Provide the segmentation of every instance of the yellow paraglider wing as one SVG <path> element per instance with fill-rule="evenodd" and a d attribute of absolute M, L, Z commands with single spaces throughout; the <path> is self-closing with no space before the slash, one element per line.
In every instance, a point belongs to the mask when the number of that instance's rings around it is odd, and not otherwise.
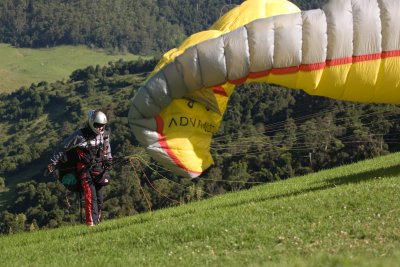
<path fill-rule="evenodd" d="M 309 94 L 329 97 L 336 99 L 363 102 L 400 103 L 400 40 L 400 22 L 396 16 L 400 11 L 400 2 L 396 0 L 378 1 L 352 0 L 333 0 L 320 9 L 300 12 L 298 8 L 286 0 L 248 0 L 222 17 L 208 31 L 197 33 L 187 39 L 181 46 L 166 53 L 145 85 L 138 91 L 132 102 L 129 115 L 129 121 L 134 134 L 139 141 L 155 159 L 177 174 L 193 177 L 197 176 L 214 163 L 209 151 L 212 135 L 218 130 L 230 96 L 237 84 L 252 82 L 263 82 L 277 84 L 296 89 L 301 89 Z"/>

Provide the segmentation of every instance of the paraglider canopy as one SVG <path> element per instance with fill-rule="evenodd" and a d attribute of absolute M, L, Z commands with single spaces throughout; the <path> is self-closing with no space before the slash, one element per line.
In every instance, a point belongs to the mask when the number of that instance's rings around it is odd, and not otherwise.
<path fill-rule="evenodd" d="M 396 16 L 400 11 L 400 3 L 396 0 L 377 1 L 347 0 L 333 0 L 320 9 L 301 12 L 294 4 L 285 0 L 247 0 L 223 16 L 207 31 L 196 33 L 183 42 L 181 46 L 166 53 L 147 82 L 137 93 L 132 101 L 129 114 L 129 122 L 136 137 L 139 141 L 156 160 L 177 174 L 192 177 L 198 176 L 213 163 L 209 150 L 212 136 L 218 129 L 229 98 L 237 84 L 252 82 L 266 82 L 303 90 L 309 94 L 329 97 L 336 99 L 363 102 L 400 103 L 399 79 L 400 61 L 400 23 Z"/>

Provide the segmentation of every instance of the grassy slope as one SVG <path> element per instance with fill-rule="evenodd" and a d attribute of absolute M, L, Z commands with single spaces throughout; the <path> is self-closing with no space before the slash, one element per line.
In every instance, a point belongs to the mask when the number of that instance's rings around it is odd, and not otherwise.
<path fill-rule="evenodd" d="M 3 266 L 205 266 L 397 266 L 400 261 L 400 164 L 400 153 L 383 157 L 306 176 L 256 187 L 250 190 L 217 196 L 207 200 L 150 213 L 105 222 L 101 225 L 93 228 L 78 226 L 0 237 L 0 248 Z"/>
<path fill-rule="evenodd" d="M 93 66 L 99 65 L 104 66 L 111 61 L 116 61 L 120 59 L 129 60 L 134 60 L 138 57 L 132 54 L 120 55 L 109 55 L 104 52 L 97 52 L 84 46 L 61 46 L 49 49 L 38 49 L 14 48 L 6 44 L 0 44 L 0 92 L 11 92 L 23 86 L 28 86 L 32 83 L 36 83 L 41 81 L 54 82 L 58 80 L 67 79 L 72 71 L 92 65 Z"/>

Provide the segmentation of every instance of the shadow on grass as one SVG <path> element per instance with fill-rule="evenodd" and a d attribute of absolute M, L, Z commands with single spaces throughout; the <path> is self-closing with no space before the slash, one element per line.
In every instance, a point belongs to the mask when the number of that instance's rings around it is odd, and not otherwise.
<path fill-rule="evenodd" d="M 340 177 L 327 180 L 327 182 L 336 185 L 348 184 L 353 183 L 357 183 L 377 178 L 384 178 L 396 176 L 400 176 L 400 164 L 387 168 L 387 167 L 374 170 L 367 171 L 355 174 Z"/>
<path fill-rule="evenodd" d="M 352 184 L 356 184 L 365 181 L 376 179 L 382 179 L 395 176 L 400 176 L 400 164 L 388 168 L 386 167 L 354 174 L 343 176 L 338 177 L 334 177 L 330 179 L 325 180 L 323 185 L 313 186 L 306 188 L 301 189 L 282 194 L 271 195 L 263 197 L 257 197 L 256 200 L 252 198 L 248 199 L 244 199 L 238 202 L 219 205 L 219 207 L 234 207 L 250 203 L 258 202 L 262 202 L 270 200 L 274 200 L 283 198 L 296 196 L 308 193 L 334 188 L 343 185 Z M 301 179 L 300 177 L 295 179 Z"/>

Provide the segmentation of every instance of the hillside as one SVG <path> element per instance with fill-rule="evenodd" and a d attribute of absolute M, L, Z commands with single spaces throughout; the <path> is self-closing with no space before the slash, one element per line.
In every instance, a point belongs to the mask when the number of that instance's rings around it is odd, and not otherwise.
<path fill-rule="evenodd" d="M 382 157 L 287 180 L 258 186 L 248 190 L 213 197 L 207 200 L 119 219 L 109 220 L 96 227 L 76 226 L 0 237 L 0 245 L 3 266 L 221 266 L 397 266 L 400 259 L 400 195 L 400 153 Z"/>
<path fill-rule="evenodd" d="M 4 0 L 0 2 L 0 42 L 12 44 L 17 47 L 42 48 L 64 45 L 75 45 L 79 44 L 94 47 L 120 51 L 128 51 L 135 54 L 148 55 L 155 53 L 163 53 L 176 46 L 186 37 L 196 32 L 207 29 L 221 16 L 236 5 L 240 4 L 244 0 L 208 0 L 198 1 L 176 0 L 99 0 L 95 1 L 83 0 L 66 1 L 62 0 L 49 1 L 45 0 L 24 1 Z M 327 0 L 293 0 L 292 2 L 304 10 L 319 8 Z"/>
<path fill-rule="evenodd" d="M 60 80 L 66 80 L 74 70 L 96 65 L 105 66 L 110 62 L 122 59 L 126 61 L 135 60 L 139 57 L 132 54 L 120 54 L 112 55 L 102 50 L 95 50 L 82 46 L 59 46 L 55 48 L 42 49 L 16 48 L 6 44 L 0 44 L 0 72 L 1 76 L 0 83 L 0 93 L 9 93 L 18 89 L 23 86 L 29 87 L 33 83 L 38 83 L 42 81 L 46 81 L 51 83 Z"/>

